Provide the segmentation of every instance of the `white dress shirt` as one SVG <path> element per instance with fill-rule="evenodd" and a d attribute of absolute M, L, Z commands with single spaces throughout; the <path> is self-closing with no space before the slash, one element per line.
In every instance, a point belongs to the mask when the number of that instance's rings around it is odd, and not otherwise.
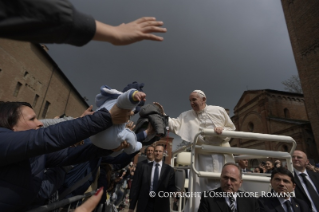
<path fill-rule="evenodd" d="M 162 160 L 159 162 L 154 161 L 153 163 L 151 175 L 151 182 L 150 191 L 153 191 L 153 181 L 155 169 L 156 162 L 157 163 L 159 164 L 158 169 L 159 173 L 158 180 L 160 179 L 160 175 L 162 166 L 162 162 L 163 164 Z"/>

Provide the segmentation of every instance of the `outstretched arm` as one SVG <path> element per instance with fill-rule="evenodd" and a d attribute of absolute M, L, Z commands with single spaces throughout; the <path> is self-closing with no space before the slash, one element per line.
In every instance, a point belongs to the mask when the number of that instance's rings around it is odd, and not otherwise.
<path fill-rule="evenodd" d="M 111 26 L 95 20 L 94 18 L 81 12 L 76 10 L 68 0 L 33 1 L 35 0 L 11 0 L 9 1 L 0 1 L 0 12 L 1 16 L 0 23 L 0 37 L 38 43 L 64 43 L 78 46 L 82 46 L 93 40 L 109 42 L 115 45 L 126 45 L 143 40 L 163 41 L 162 37 L 157 36 L 151 33 L 166 32 L 166 28 L 161 28 L 163 22 L 157 21 L 152 17 L 147 17 L 141 18 L 129 23 L 116 26 Z"/>
<path fill-rule="evenodd" d="M 126 45 L 134 43 L 143 40 L 163 41 L 162 37 L 151 34 L 160 32 L 162 33 L 166 32 L 166 29 L 160 27 L 164 23 L 160 21 L 156 21 L 156 18 L 152 17 L 144 17 L 131 22 L 126 24 L 124 23 L 118 26 L 111 26 L 100 22 L 95 20 L 96 26 L 96 31 L 93 40 L 101 41 L 105 41 L 113 44 L 114 45 Z"/>

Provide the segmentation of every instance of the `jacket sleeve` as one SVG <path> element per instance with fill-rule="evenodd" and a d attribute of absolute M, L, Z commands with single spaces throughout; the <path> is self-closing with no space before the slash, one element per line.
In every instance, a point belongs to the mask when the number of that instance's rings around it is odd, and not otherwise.
<path fill-rule="evenodd" d="M 9 1 L 0 1 L 0 37 L 3 37 L 13 39 L 38 43 L 65 43 L 77 46 L 82 46 L 89 42 L 94 36 L 96 29 L 95 20 L 91 17 L 84 14 L 76 10 L 68 0 L 11 0 Z"/>
<path fill-rule="evenodd" d="M 171 192 L 176 192 L 177 190 L 175 183 L 175 172 L 173 168 L 171 168 L 170 175 L 169 183 L 168 187 L 168 191 Z"/>
<path fill-rule="evenodd" d="M 75 118 L 71 117 L 62 117 L 64 118 L 52 119 L 41 119 L 40 121 L 42 122 L 43 126 L 44 127 L 48 127 L 48 126 L 56 124 L 64 121 L 72 120 Z"/>
<path fill-rule="evenodd" d="M 135 171 L 132 183 L 129 197 L 130 201 L 129 209 L 130 209 L 134 210 L 136 206 L 137 201 L 139 197 L 140 189 L 142 187 L 142 183 L 143 175 L 142 177 L 143 171 L 143 166 L 142 168 L 143 163 L 138 163 Z"/>
<path fill-rule="evenodd" d="M 66 121 L 58 124 L 36 130 L 32 130 L 16 132 L 4 128 L 0 128 L 0 166 L 16 163 L 36 156 L 61 150 L 95 134 L 104 130 L 112 125 L 111 114 L 105 109 L 96 112 L 92 115 L 90 115 L 70 121 Z"/>
<path fill-rule="evenodd" d="M 264 208 L 264 203 L 262 198 L 258 198 L 257 201 L 259 207 L 259 211 L 261 212 L 265 212 L 266 210 L 265 206 Z"/>
<path fill-rule="evenodd" d="M 260 207 L 259 202 L 257 198 L 252 197 L 254 201 L 254 208 L 255 212 L 259 212 L 265 209 L 261 208 Z"/>
<path fill-rule="evenodd" d="M 224 108 L 222 108 L 222 112 L 224 116 L 225 120 L 224 127 L 224 129 L 228 131 L 232 131 L 236 130 L 236 128 L 229 116 Z"/>
<path fill-rule="evenodd" d="M 205 191 L 203 192 L 202 193 L 199 207 L 198 212 L 208 212 L 210 211 L 209 208 L 207 200 L 208 199 L 204 197 Z"/>
<path fill-rule="evenodd" d="M 168 121 L 169 127 L 172 132 L 176 134 L 179 132 L 182 122 L 182 119 L 183 113 L 177 118 L 171 118 L 169 117 Z"/>
<path fill-rule="evenodd" d="M 114 151 L 99 148 L 90 143 L 89 143 L 76 147 L 71 147 L 46 155 L 46 167 L 62 166 L 73 165 L 87 161 L 92 159 L 97 158 L 111 154 Z"/>
<path fill-rule="evenodd" d="M 145 140 L 146 136 L 145 133 L 146 135 L 145 131 L 142 131 L 136 134 L 136 136 L 137 139 L 136 140 L 140 142 L 143 142 Z"/>

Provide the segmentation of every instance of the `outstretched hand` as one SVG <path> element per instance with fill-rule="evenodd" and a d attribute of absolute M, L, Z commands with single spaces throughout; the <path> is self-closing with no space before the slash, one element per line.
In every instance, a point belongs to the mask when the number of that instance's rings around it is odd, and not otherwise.
<path fill-rule="evenodd" d="M 146 101 L 146 94 L 142 92 L 138 92 L 134 93 L 134 97 L 133 95 L 134 100 L 136 100 L 140 102 L 141 101 Z"/>
<path fill-rule="evenodd" d="M 114 149 L 112 149 L 113 152 L 117 152 L 121 150 L 129 147 L 129 143 L 128 142 L 124 140 L 119 147 L 118 147 Z"/>
<path fill-rule="evenodd" d="M 126 45 L 134 43 L 140 41 L 145 40 L 162 41 L 164 38 L 150 33 L 164 33 L 167 31 L 166 28 L 162 28 L 163 22 L 161 21 L 156 21 L 156 18 L 152 17 L 143 17 L 131 22 L 126 24 L 124 23 L 118 26 L 112 26 L 96 21 L 96 33 L 93 39 L 95 40 L 111 42 L 114 45 Z"/>
<path fill-rule="evenodd" d="M 135 124 L 133 121 L 129 120 L 126 125 L 125 127 L 131 130 L 132 131 L 133 131 L 136 125 Z"/>
<path fill-rule="evenodd" d="M 166 115 L 164 111 L 164 110 L 163 106 L 159 103 L 157 102 L 153 102 L 154 105 L 158 106 L 161 111 L 162 115 Z"/>
<path fill-rule="evenodd" d="M 93 109 L 93 105 L 89 105 L 91 106 L 85 110 L 80 117 L 83 117 L 87 115 L 91 115 L 95 112 L 91 109 Z"/>

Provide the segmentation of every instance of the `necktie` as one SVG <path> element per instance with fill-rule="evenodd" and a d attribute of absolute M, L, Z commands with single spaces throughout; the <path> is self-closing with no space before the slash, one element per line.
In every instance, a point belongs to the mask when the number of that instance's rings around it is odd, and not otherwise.
<path fill-rule="evenodd" d="M 157 162 L 155 165 L 155 169 L 153 179 L 153 191 L 156 191 L 158 182 L 159 172 L 159 167 L 158 169 L 159 164 Z"/>
<path fill-rule="evenodd" d="M 286 199 L 285 204 L 287 208 L 287 212 L 292 212 L 291 207 L 291 203 L 288 199 L 287 201 Z"/>
<path fill-rule="evenodd" d="M 232 212 L 236 212 L 235 201 L 234 197 L 232 196 L 229 197 L 230 203 L 230 208 Z"/>
<path fill-rule="evenodd" d="M 307 175 L 305 173 L 301 173 L 300 175 L 302 178 L 307 188 L 309 194 L 313 202 L 315 207 L 316 207 L 317 211 L 319 210 L 319 200 L 318 202 L 319 197 L 318 193 L 315 190 L 311 184 L 306 177 Z"/>

